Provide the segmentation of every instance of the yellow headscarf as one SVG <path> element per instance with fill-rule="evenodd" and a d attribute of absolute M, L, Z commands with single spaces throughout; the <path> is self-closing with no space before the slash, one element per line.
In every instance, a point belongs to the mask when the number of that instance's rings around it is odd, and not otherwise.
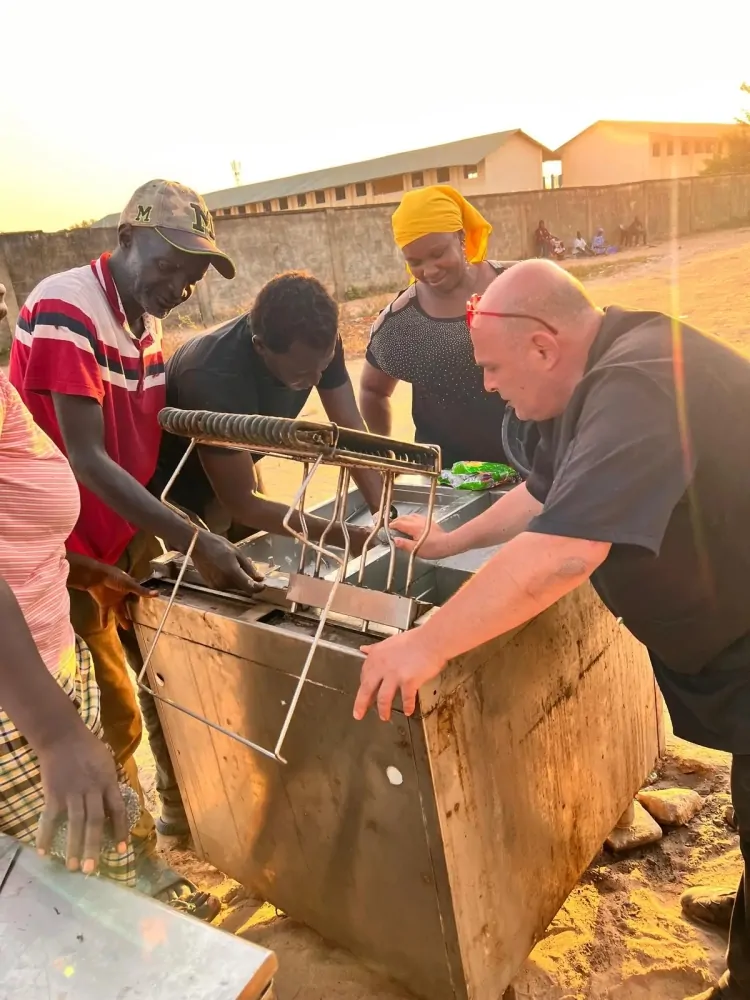
<path fill-rule="evenodd" d="M 436 185 L 417 189 L 407 192 L 392 217 L 392 224 L 395 241 L 401 249 L 423 236 L 434 233 L 451 233 L 463 230 L 465 234 L 465 249 L 467 260 L 472 263 L 478 263 L 485 259 L 489 235 L 492 231 L 492 227 L 476 208 L 471 205 L 456 189 L 448 185 Z"/>

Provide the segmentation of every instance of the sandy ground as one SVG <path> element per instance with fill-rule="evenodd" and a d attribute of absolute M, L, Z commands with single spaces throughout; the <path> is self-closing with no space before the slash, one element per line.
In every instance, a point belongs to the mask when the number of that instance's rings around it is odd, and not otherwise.
<path fill-rule="evenodd" d="M 520 972 L 512 989 L 517 1000 L 676 1000 L 698 991 L 723 969 L 724 937 L 685 922 L 680 915 L 679 896 L 685 887 L 714 882 L 735 885 L 740 869 L 736 836 L 724 825 L 723 814 L 728 802 L 728 757 L 671 739 L 655 779 L 657 787 L 692 787 L 705 797 L 703 810 L 688 826 L 668 832 L 659 844 L 618 859 L 603 852 L 591 865 Z M 571 266 L 582 277 L 598 303 L 664 310 L 675 314 L 750 354 L 750 230 L 732 230 L 627 253 L 607 261 Z M 259 900 L 238 899 L 223 909 L 219 925 L 274 949 L 281 960 L 277 986 L 279 1000 L 405 1000 L 409 996 L 401 988 L 362 967 L 352 956 L 327 944 L 313 932 L 280 915 Z M 356 389 L 368 327 L 382 300 L 350 304 L 343 318 L 343 333 Z M 185 850 L 168 853 L 172 862 L 202 886 L 218 886 L 223 895 L 229 887 L 223 876 Z M 277 496 L 291 498 L 300 476 L 293 464 L 265 460 L 265 485 Z M 412 430 L 408 389 L 400 387 L 394 400 L 394 435 L 408 437 Z M 153 765 L 146 746 L 138 751 L 145 784 L 153 801 Z M 314 486 L 312 500 L 323 499 L 333 491 L 330 473 L 323 472 Z M 305 412 L 320 415 L 316 398 Z"/>

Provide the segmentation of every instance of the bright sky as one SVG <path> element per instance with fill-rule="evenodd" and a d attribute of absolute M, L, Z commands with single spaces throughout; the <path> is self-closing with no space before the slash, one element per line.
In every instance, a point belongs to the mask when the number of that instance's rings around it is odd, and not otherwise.
<path fill-rule="evenodd" d="M 0 106 L 0 231 L 60 228 L 119 210 L 139 183 L 156 176 L 178 179 L 205 192 L 233 185 L 230 161 L 241 161 L 243 184 L 518 126 L 553 148 L 598 118 L 728 122 L 744 107 L 739 85 L 750 78 L 750 3 L 722 0 L 692 9 L 682 0 L 574 0 L 475 0 L 471 2 L 384 0 L 318 0 L 314 3 L 228 0 L 129 0 L 124 5 L 87 1 L 18 0 L 3 9 L 2 99 Z"/>

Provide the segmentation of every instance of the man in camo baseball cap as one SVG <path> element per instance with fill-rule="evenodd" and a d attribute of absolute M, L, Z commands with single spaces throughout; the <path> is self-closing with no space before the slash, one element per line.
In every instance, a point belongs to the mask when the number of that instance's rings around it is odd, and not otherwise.
<path fill-rule="evenodd" d="M 236 268 L 231 258 L 216 246 L 213 219 L 203 198 L 195 191 L 177 182 L 160 179 L 155 179 L 144 184 L 136 190 L 121 215 L 119 224 L 155 229 L 170 245 L 186 253 L 210 256 L 212 264 L 223 277 L 230 279 L 235 278 Z"/>

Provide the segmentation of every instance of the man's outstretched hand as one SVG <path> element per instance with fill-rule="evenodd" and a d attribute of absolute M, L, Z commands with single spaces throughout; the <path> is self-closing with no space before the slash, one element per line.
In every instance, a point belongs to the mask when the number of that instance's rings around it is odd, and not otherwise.
<path fill-rule="evenodd" d="M 417 694 L 422 685 L 439 674 L 446 662 L 428 647 L 418 629 L 386 639 L 380 643 L 359 647 L 365 656 L 361 671 L 360 684 L 354 707 L 354 719 L 361 720 L 375 701 L 382 721 L 389 721 L 395 695 L 400 691 L 405 716 L 411 716 L 415 710 Z"/>

